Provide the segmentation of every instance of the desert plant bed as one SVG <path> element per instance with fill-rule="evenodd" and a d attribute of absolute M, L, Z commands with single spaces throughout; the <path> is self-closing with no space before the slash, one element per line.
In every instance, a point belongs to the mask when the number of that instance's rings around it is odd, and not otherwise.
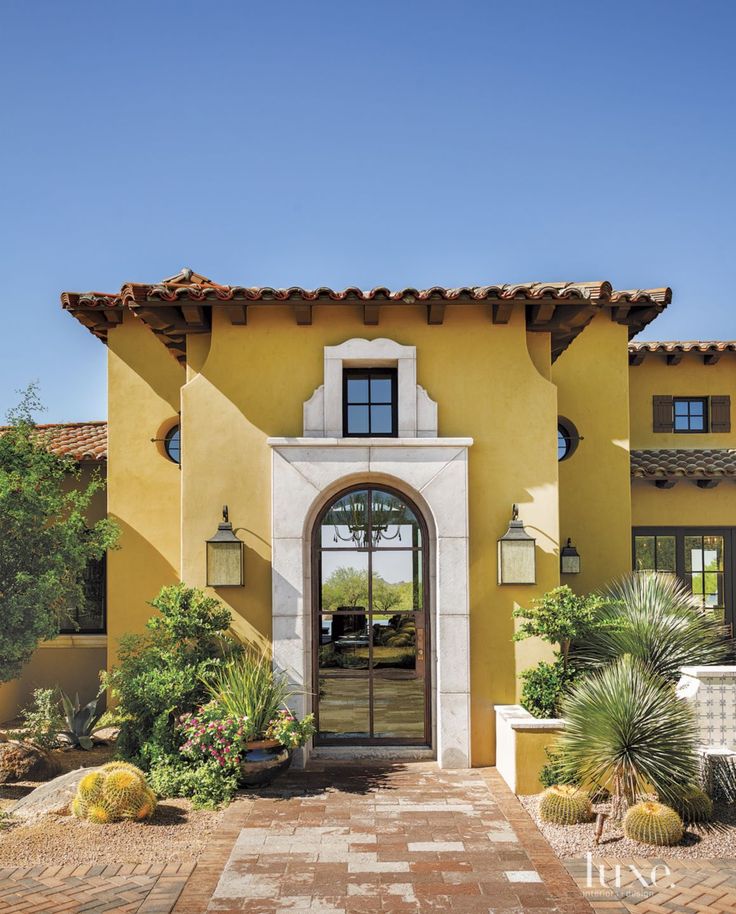
<path fill-rule="evenodd" d="M 190 800 L 185 799 L 160 800 L 153 820 L 143 823 L 129 821 L 105 825 L 96 825 L 69 815 L 49 814 L 28 823 L 15 821 L 11 815 L 0 819 L 0 860 L 4 867 L 45 865 L 189 862 L 197 858 L 219 826 L 221 813 L 208 810 L 193 810 Z M 64 773 L 80 767 L 99 766 L 109 761 L 114 752 L 114 746 L 96 746 L 92 751 L 54 750 Z M 6 813 L 13 803 L 39 786 L 43 782 L 24 781 L 0 785 L 0 813 Z"/>
<path fill-rule="evenodd" d="M 627 858 L 631 857 L 654 858 L 704 859 L 709 858 L 736 858 L 736 807 L 715 804 L 712 824 L 703 827 L 687 826 L 682 843 L 671 847 L 651 846 L 627 839 L 623 833 L 622 821 L 606 820 L 602 837 L 599 845 L 595 845 L 595 822 L 573 825 L 557 825 L 544 821 L 538 811 L 541 795 L 519 797 L 522 803 L 554 851 L 561 859 L 582 857 L 589 851 L 596 856 Z M 605 803 L 593 803 L 593 813 L 610 812 L 610 806 Z"/>

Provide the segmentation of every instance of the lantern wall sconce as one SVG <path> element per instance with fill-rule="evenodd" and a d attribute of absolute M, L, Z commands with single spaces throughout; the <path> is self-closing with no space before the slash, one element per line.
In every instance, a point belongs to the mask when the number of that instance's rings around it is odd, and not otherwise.
<path fill-rule="evenodd" d="M 206 560 L 207 566 L 206 573 L 207 585 L 213 587 L 228 587 L 243 586 L 244 582 L 243 567 L 243 554 L 244 546 L 243 541 L 236 536 L 229 520 L 228 505 L 224 505 L 222 514 L 223 520 L 218 526 L 216 533 L 206 541 Z"/>
<path fill-rule="evenodd" d="M 578 574 L 581 570 L 581 558 L 576 548 L 572 543 L 571 538 L 568 538 L 566 544 L 562 549 L 560 553 L 560 570 L 562 574 Z"/>
<path fill-rule="evenodd" d="M 513 504 L 512 515 L 507 532 L 498 541 L 498 584 L 536 584 L 536 540 L 526 532 L 523 522 L 519 518 L 518 504 Z"/>

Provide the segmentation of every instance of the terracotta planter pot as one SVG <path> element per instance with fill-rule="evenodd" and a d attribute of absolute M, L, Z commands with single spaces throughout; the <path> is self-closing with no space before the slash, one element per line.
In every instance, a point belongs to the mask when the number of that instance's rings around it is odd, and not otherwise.
<path fill-rule="evenodd" d="M 271 783 L 275 777 L 288 769 L 291 763 L 292 752 L 274 740 L 249 741 L 246 745 L 246 759 L 240 764 L 239 784 L 244 787 L 254 787 L 265 786 Z"/>

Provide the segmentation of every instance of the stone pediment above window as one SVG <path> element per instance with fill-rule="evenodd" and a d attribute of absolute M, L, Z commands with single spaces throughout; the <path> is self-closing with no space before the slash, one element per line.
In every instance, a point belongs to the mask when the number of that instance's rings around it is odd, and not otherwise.
<path fill-rule="evenodd" d="M 328 438 L 340 438 L 344 436 L 343 419 L 343 375 L 346 368 L 395 368 L 397 373 L 396 395 L 397 399 L 397 436 L 401 438 L 434 438 L 438 435 L 437 404 L 416 381 L 416 347 L 403 345 L 385 338 L 370 340 L 354 338 L 335 346 L 324 346 L 324 381 L 303 405 L 303 437 Z"/>

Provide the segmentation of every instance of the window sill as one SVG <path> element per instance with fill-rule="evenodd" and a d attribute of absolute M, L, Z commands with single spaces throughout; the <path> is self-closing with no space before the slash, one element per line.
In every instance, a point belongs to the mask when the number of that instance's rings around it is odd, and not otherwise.
<path fill-rule="evenodd" d="M 449 446 L 464 447 L 472 446 L 473 438 L 410 437 L 340 437 L 272 437 L 267 439 L 267 444 L 272 447 L 356 447 L 360 446 L 383 447 L 445 447 Z"/>
<path fill-rule="evenodd" d="M 38 649 L 77 648 L 103 648 L 107 646 L 107 634 L 80 634 L 62 634 L 54 639 L 40 643 Z"/>

